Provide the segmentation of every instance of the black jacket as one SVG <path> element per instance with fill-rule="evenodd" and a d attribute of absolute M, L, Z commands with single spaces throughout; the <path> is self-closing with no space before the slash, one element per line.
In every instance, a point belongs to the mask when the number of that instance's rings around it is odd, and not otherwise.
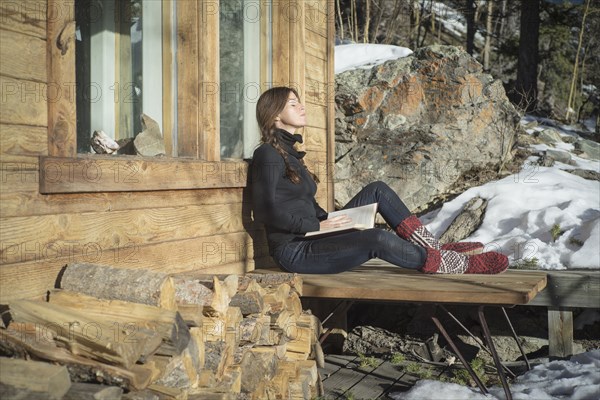
<path fill-rule="evenodd" d="M 285 174 L 285 164 L 283 158 L 272 145 L 264 143 L 255 150 L 252 163 L 252 192 L 254 220 L 264 224 L 269 245 L 271 256 L 277 247 L 289 242 L 295 238 L 304 236 L 306 232 L 319 230 L 319 221 L 327 218 L 327 212 L 318 205 L 314 197 L 317 189 L 317 185 L 307 170 L 299 161 L 306 153 L 297 151 L 293 147 L 296 142 L 302 143 L 302 138 L 300 134 L 293 135 L 286 131 L 280 129 L 275 132 L 283 149 L 287 152 L 290 167 L 298 171 L 301 179 L 300 184 L 293 184 Z"/>

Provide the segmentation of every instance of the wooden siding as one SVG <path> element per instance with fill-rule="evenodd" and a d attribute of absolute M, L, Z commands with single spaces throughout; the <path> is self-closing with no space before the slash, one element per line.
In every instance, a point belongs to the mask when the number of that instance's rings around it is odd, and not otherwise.
<path fill-rule="evenodd" d="M 29 0 L 17 2 L 0 2 L 1 27 L 0 82 L 2 90 L 0 115 L 0 304 L 19 298 L 39 298 L 54 286 L 60 270 L 69 262 L 94 262 L 128 268 L 140 268 L 170 272 L 202 270 L 208 273 L 242 273 L 253 269 L 274 266 L 268 252 L 265 232 L 253 223 L 245 168 L 234 184 L 219 188 L 172 190 L 169 185 L 146 187 L 139 191 L 123 186 L 112 192 L 108 182 L 85 192 L 43 194 L 43 172 L 47 163 L 59 160 L 66 164 L 66 180 L 87 157 L 73 155 L 72 99 L 51 91 L 73 71 L 64 63 L 47 64 L 47 59 L 64 27 L 72 25 L 63 0 Z M 333 38 L 332 26 L 326 16 L 333 3 L 329 0 L 310 0 L 301 3 L 302 20 L 286 17 L 280 8 L 283 2 L 273 2 L 273 81 L 277 84 L 303 83 L 300 89 L 310 115 L 310 124 L 304 129 L 307 164 L 321 179 L 317 200 L 325 207 L 332 204 L 330 150 L 333 136 L 330 104 L 328 100 L 332 86 Z M 191 82 L 197 82 L 201 73 L 215 73 L 202 68 L 202 63 L 212 62 L 206 50 L 216 39 L 198 28 L 202 10 L 187 10 L 192 2 L 178 2 L 178 50 L 194 54 L 196 59 L 178 59 L 179 72 L 186 79 L 178 79 L 179 90 L 196 93 L 196 97 L 179 98 L 178 127 L 194 134 L 179 136 L 192 139 L 190 156 L 208 159 L 217 158 L 218 109 L 200 110 L 201 90 L 188 88 Z M 143 168 L 168 164 L 159 179 L 164 182 L 181 180 L 182 175 L 218 164 L 200 162 L 190 167 L 190 161 L 157 159 L 137 161 L 123 157 L 114 157 L 115 163 L 119 168 L 131 161 Z M 50 95 L 63 97 L 67 101 L 49 104 Z M 114 177 L 114 166 L 103 164 L 103 171 Z M 97 157 L 96 163 L 109 162 L 106 157 Z M 66 141 L 53 141 L 55 136 L 66 137 Z"/>

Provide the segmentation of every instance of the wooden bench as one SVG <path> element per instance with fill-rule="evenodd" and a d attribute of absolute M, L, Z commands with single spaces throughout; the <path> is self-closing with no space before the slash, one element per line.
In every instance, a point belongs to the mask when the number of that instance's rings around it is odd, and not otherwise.
<path fill-rule="evenodd" d="M 325 275 L 302 274 L 303 282 L 303 299 L 313 299 L 322 303 L 323 300 L 352 301 L 380 301 L 426 303 L 437 305 L 453 304 L 478 305 L 480 318 L 485 332 L 487 328 L 483 314 L 483 307 L 488 306 L 510 307 L 521 305 L 548 306 L 550 355 L 564 357 L 572 354 L 572 314 L 569 307 L 600 307 L 600 271 L 575 272 L 509 270 L 500 275 L 431 275 L 397 267 L 379 260 L 372 260 L 359 267 L 341 274 Z M 335 323 L 341 328 L 345 328 L 345 313 L 349 307 L 339 303 L 336 311 L 343 311 Z M 494 359 L 508 399 L 511 395 L 503 373 L 503 368 L 499 360 Z M 434 319 L 437 327 L 446 336 L 438 320 Z M 496 353 L 490 338 L 487 345 Z M 466 362 L 459 356 L 466 368 L 470 369 Z M 484 393 L 488 390 L 481 384 L 480 388 Z M 273 272 L 268 270 L 257 270 L 253 272 Z M 573 294 L 573 290 L 580 291 L 577 295 Z"/>

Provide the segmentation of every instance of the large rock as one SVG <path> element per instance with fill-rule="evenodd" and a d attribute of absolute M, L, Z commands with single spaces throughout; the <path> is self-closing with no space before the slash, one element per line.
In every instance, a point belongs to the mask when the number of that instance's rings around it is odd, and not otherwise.
<path fill-rule="evenodd" d="M 450 46 L 432 46 L 419 49 L 407 57 L 386 62 L 371 69 L 347 71 L 336 76 L 336 161 L 335 190 L 337 205 L 343 205 L 363 186 L 375 180 L 383 180 L 395 190 L 413 211 L 423 210 L 429 204 L 438 200 L 460 180 L 461 175 L 472 169 L 494 168 L 511 158 L 511 150 L 519 127 L 519 115 L 507 99 L 501 82 L 482 72 L 482 66 L 462 49 Z"/>

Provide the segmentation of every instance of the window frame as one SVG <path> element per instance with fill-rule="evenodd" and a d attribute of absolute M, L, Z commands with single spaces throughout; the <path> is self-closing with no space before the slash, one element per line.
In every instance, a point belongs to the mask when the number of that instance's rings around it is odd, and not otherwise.
<path fill-rule="evenodd" d="M 176 117 L 177 135 L 164 134 L 167 154 L 178 154 L 173 158 L 164 158 L 121 155 L 102 156 L 77 153 L 75 74 L 75 33 L 74 0 L 48 0 L 47 35 L 47 60 L 49 92 L 53 101 L 48 101 L 48 156 L 40 156 L 40 193 L 44 194 L 218 188 L 245 187 L 247 179 L 247 164 L 244 160 L 220 161 L 219 80 L 219 63 L 214 50 L 219 48 L 219 0 L 210 0 L 178 2 L 175 15 L 169 16 L 173 0 L 162 0 L 163 12 L 169 10 L 166 23 L 176 19 L 177 100 L 176 116 L 164 112 L 166 107 L 163 102 L 163 127 L 172 126 Z M 266 52 L 261 52 L 261 78 L 266 78 L 268 61 Z M 265 32 L 270 21 L 263 17 L 260 32 Z M 173 88 L 167 83 L 162 89 L 171 94 Z M 171 57 L 163 57 L 163 64 L 171 64 Z M 260 0 L 263 5 L 270 0 Z M 163 35 L 163 45 L 167 39 Z"/>

